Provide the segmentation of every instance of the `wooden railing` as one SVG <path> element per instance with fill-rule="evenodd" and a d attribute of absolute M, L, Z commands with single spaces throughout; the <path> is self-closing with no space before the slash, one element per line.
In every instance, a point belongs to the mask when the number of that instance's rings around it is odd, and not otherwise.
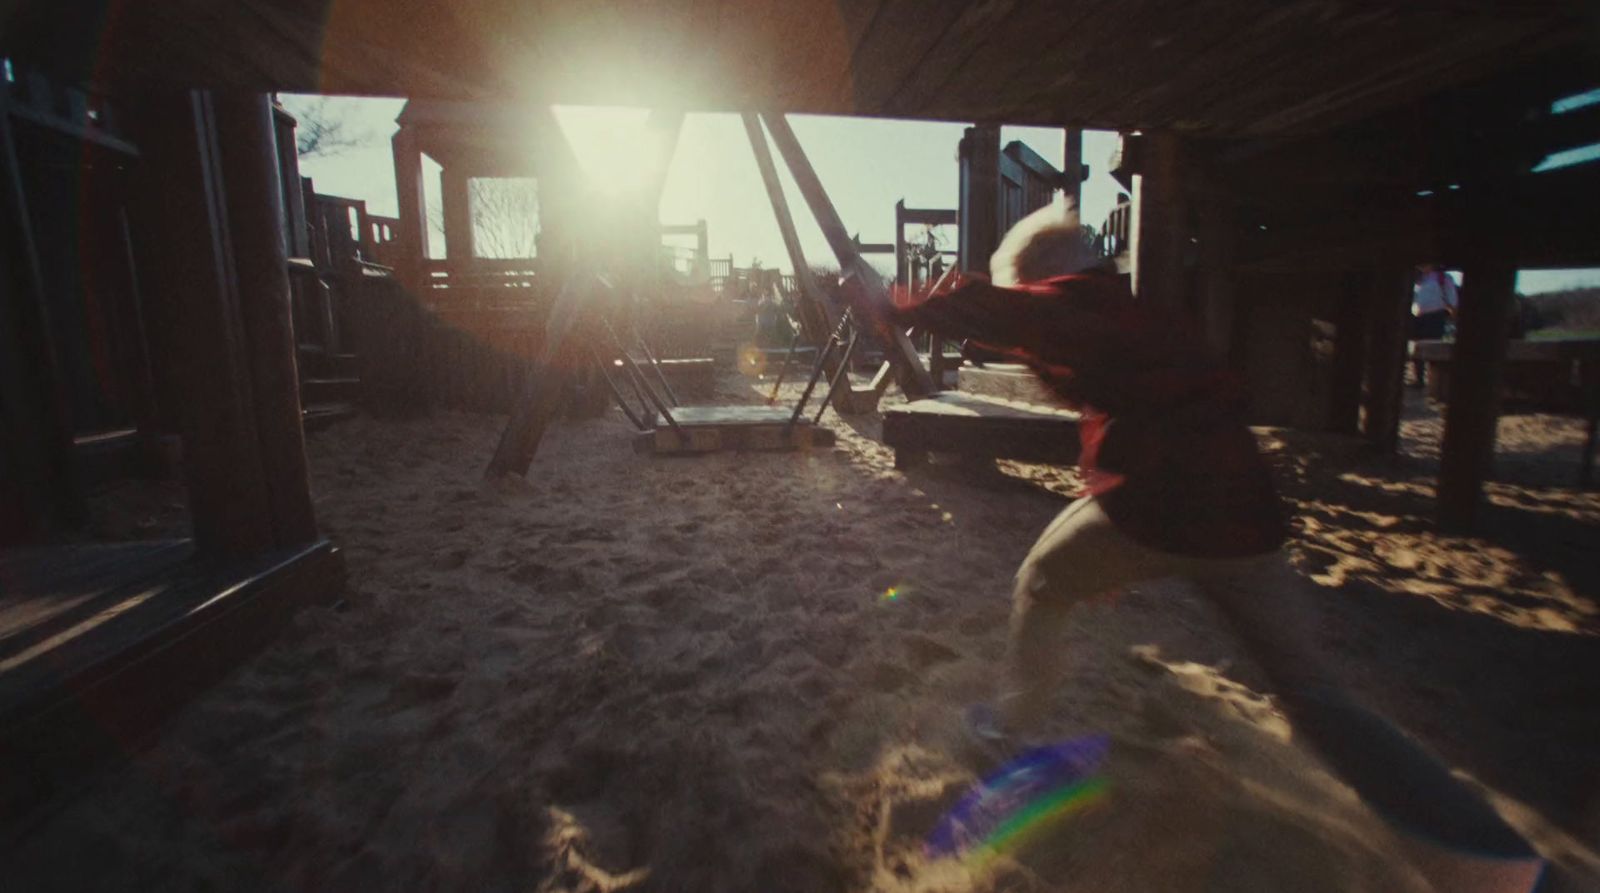
<path fill-rule="evenodd" d="M 1115 206 L 1107 216 L 1100 233 L 1100 246 L 1102 256 L 1112 258 L 1119 256 L 1129 250 L 1130 242 L 1132 203 L 1125 203 Z"/>

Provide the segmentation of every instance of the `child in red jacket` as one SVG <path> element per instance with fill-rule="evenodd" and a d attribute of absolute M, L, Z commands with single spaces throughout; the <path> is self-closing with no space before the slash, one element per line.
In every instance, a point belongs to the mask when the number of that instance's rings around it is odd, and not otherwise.
<path fill-rule="evenodd" d="M 886 311 L 892 320 L 970 339 L 1025 361 L 1054 393 L 1082 413 L 1080 465 L 1089 491 L 1049 524 L 1021 565 L 1015 583 L 1009 664 L 995 728 L 977 730 L 1001 740 L 1035 729 L 1060 678 L 1062 630 L 1074 604 L 1139 582 L 1175 576 L 1189 579 L 1218 607 L 1274 684 L 1290 720 L 1371 806 L 1406 834 L 1419 866 L 1441 890 L 1524 893 L 1536 885 L 1543 862 L 1482 798 L 1456 781 L 1445 767 L 1385 720 L 1353 701 L 1337 683 L 1313 644 L 1310 585 L 1290 566 L 1283 549 L 1287 528 L 1269 470 L 1245 421 L 1246 396 L 1241 382 L 1205 352 L 1193 323 L 1134 299 L 1117 274 L 1090 267 L 1074 214 L 1055 206 L 1028 216 L 1008 234 L 990 264 L 994 280 L 966 279 L 947 286 L 913 306 Z"/>

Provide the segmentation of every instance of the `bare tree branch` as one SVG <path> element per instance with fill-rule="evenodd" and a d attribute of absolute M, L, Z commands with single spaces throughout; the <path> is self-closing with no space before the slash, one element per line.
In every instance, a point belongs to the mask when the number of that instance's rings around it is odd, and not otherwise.
<path fill-rule="evenodd" d="M 364 131 L 351 128 L 330 104 L 328 97 L 300 97 L 290 96 L 279 99 L 283 105 L 296 119 L 296 151 L 301 158 L 328 157 L 370 142 L 372 136 Z"/>

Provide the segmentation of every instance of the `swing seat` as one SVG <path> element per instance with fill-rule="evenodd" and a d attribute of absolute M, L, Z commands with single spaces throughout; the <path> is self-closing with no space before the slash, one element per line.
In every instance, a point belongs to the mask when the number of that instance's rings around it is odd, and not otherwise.
<path fill-rule="evenodd" d="M 831 430 L 813 424 L 803 417 L 790 426 L 793 408 L 755 405 L 732 406 L 684 406 L 671 409 L 675 427 L 657 418 L 654 429 L 638 434 L 634 446 L 639 452 L 661 455 L 688 455 L 730 450 L 783 451 L 833 447 L 836 438 Z"/>

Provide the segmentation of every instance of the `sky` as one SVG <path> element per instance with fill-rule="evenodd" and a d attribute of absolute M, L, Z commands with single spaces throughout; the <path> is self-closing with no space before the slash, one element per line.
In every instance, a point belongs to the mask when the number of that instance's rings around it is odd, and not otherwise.
<path fill-rule="evenodd" d="M 958 191 L 957 148 L 965 124 L 791 115 L 789 121 L 847 228 L 864 242 L 892 242 L 895 202 L 901 199 L 916 208 L 956 208 Z M 689 114 L 665 181 L 660 210 L 663 224 L 708 222 L 711 257 L 733 257 L 740 267 L 758 259 L 764 267 L 791 267 L 739 116 L 731 114 Z M 372 212 L 391 216 L 397 212 L 390 141 L 403 100 L 329 97 L 326 111 L 344 121 L 348 135 L 359 137 L 358 144 L 332 156 L 302 159 L 302 173 L 315 179 L 316 191 L 366 200 Z M 569 140 L 601 181 L 638 162 L 637 137 L 648 112 L 641 109 L 557 107 L 556 116 Z M 1107 162 L 1116 146 L 1116 134 L 1090 131 L 1084 136 L 1084 160 L 1092 169 L 1083 191 L 1083 220 L 1098 227 L 1113 205 L 1120 187 L 1107 173 Z M 809 264 L 832 264 L 832 255 L 779 157 L 777 163 Z M 1525 270 L 1519 278 L 1519 291 L 1533 293 L 1587 285 L 1600 286 L 1600 270 Z M 1001 145 L 1019 139 L 1059 169 L 1063 156 L 1063 132 L 1054 128 L 1004 127 Z M 438 166 L 425 160 L 426 198 L 430 205 L 438 203 Z M 315 98 L 286 95 L 284 105 L 292 112 Z M 892 258 L 871 258 L 881 268 L 892 267 Z M 432 253 L 440 254 L 441 237 L 430 238 Z"/>

